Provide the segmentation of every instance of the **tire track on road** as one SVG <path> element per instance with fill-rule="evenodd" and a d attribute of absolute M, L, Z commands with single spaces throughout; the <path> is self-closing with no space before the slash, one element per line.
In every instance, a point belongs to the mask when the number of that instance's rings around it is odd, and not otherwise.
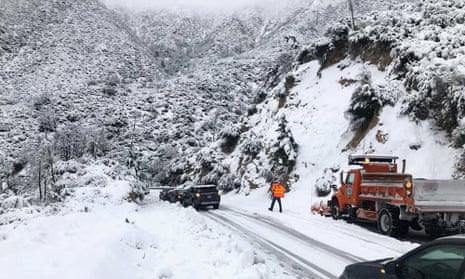
<path fill-rule="evenodd" d="M 381 242 L 373 241 L 366 237 L 363 237 L 358 234 L 347 230 L 347 229 L 335 226 L 331 228 L 336 231 L 341 232 L 352 237 L 368 243 L 384 247 L 386 249 L 391 250 L 399 255 L 405 253 L 405 250 L 401 249 L 388 245 L 386 245 Z M 372 223 L 368 223 L 353 221 L 352 222 L 344 220 L 331 220 L 338 223 L 342 223 L 345 225 L 352 225 L 360 227 L 365 229 L 371 232 L 379 234 L 381 236 L 377 231 L 375 225 Z M 415 243 L 421 244 L 428 241 L 432 240 L 432 238 L 423 235 L 419 235 L 415 236 L 416 232 L 410 232 L 409 235 L 398 238 L 397 239 L 403 241 L 409 241 Z M 307 222 L 309 221 L 305 219 L 299 215 L 291 212 L 286 214 L 291 216 L 302 221 Z M 263 216 L 264 218 L 268 218 L 271 220 L 269 217 Z M 397 238 L 388 236 L 383 236 L 385 237 Z M 329 217 L 323 217 L 326 218 L 331 218 Z M 229 210 L 233 209 L 227 208 Z"/>
<path fill-rule="evenodd" d="M 335 279 L 338 277 L 333 274 L 312 263 L 289 250 L 277 244 L 265 239 L 260 235 L 246 227 L 233 221 L 232 221 L 225 216 L 216 212 L 209 211 L 206 216 L 215 221 L 237 232 L 241 235 L 251 240 L 251 243 L 258 243 L 264 250 L 269 252 L 278 258 L 282 262 L 284 261 L 291 271 L 299 276 L 296 278 L 323 279 Z"/>
<path fill-rule="evenodd" d="M 223 209 L 236 215 L 250 218 L 262 223 L 266 224 L 274 229 L 277 229 L 300 240 L 310 244 L 311 245 L 319 248 L 337 256 L 338 257 L 345 259 L 351 262 L 355 262 L 366 261 L 367 259 L 356 256 L 345 251 L 341 250 L 305 235 L 298 231 L 291 228 L 278 223 L 269 218 L 265 216 L 252 215 L 235 210 L 231 209 L 232 208 L 223 207 Z"/>

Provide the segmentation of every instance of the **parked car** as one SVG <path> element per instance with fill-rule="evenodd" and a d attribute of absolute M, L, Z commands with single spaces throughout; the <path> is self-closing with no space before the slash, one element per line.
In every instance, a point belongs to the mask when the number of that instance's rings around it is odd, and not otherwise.
<path fill-rule="evenodd" d="M 169 190 L 173 190 L 171 189 L 164 189 L 160 191 L 159 194 L 159 199 L 165 201 L 163 200 L 167 200 L 168 199 L 167 194 Z"/>
<path fill-rule="evenodd" d="M 220 203 L 221 197 L 220 193 L 216 186 L 217 185 L 192 185 L 188 186 L 182 194 L 181 201 L 182 205 L 186 207 L 191 205 L 197 209 L 203 207 L 211 206 L 215 209 L 218 209 Z"/>
<path fill-rule="evenodd" d="M 352 264 L 347 266 L 339 278 L 342 279 L 440 279 L 465 279 L 465 234 L 457 235 L 440 238 L 423 244 L 418 247 L 395 259 L 391 258 Z"/>
<path fill-rule="evenodd" d="M 178 186 L 178 187 L 170 189 L 162 189 L 164 190 L 160 191 L 159 196 L 160 200 L 169 201 L 170 203 L 174 203 L 180 201 L 181 201 L 182 194 L 185 190 L 186 186 Z"/>

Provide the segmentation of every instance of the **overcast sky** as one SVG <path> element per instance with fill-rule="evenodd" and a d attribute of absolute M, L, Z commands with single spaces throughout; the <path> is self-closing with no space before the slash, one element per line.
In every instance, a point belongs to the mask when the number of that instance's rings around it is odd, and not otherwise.
<path fill-rule="evenodd" d="M 276 6 L 291 1 L 296 1 L 294 0 L 100 0 L 106 4 L 129 7 L 140 10 L 144 9 L 151 8 L 157 9 L 162 8 L 179 7 L 191 9 L 209 10 L 230 9 L 237 9 L 249 5 L 253 5 Z"/>

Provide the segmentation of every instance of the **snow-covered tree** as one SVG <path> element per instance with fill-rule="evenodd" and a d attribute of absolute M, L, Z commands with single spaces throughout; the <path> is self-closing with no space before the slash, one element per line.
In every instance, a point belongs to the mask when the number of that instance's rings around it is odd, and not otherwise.
<path fill-rule="evenodd" d="M 277 128 L 278 136 L 276 142 L 273 146 L 272 150 L 272 154 L 271 163 L 272 167 L 271 171 L 277 175 L 283 177 L 288 175 L 293 169 L 296 163 L 297 156 L 298 152 L 298 146 L 293 137 L 291 130 L 287 126 L 288 122 L 284 114 L 279 118 L 278 129 Z"/>
<path fill-rule="evenodd" d="M 80 127 L 76 125 L 70 125 L 58 130 L 54 135 L 53 144 L 53 148 L 57 155 L 63 160 L 69 160 L 73 158 L 80 158 L 86 152 L 87 140 L 86 134 L 84 130 Z"/>

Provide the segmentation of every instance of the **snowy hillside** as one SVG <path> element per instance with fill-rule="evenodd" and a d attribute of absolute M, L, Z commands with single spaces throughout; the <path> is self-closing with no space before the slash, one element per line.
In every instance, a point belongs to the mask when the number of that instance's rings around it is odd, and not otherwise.
<path fill-rule="evenodd" d="M 226 191 L 233 189 L 245 192 L 267 184 L 272 177 L 279 176 L 294 190 L 305 184 L 308 192 L 320 177 L 343 168 L 348 154 L 373 152 L 397 155 L 407 160 L 407 168 L 415 177 L 442 178 L 462 176 L 460 67 L 446 66 L 460 64 L 461 46 L 459 39 L 445 48 L 441 42 L 449 42 L 461 24 L 461 4 L 408 3 L 396 6 L 396 1 L 354 1 L 357 30 L 350 29 L 345 2 L 311 1 L 290 1 L 279 9 L 264 9 L 259 6 L 228 11 L 191 12 L 183 9 L 125 10 L 90 0 L 78 2 L 34 1 L 21 2 L 2 0 L 1 13 L 2 46 L 0 75 L 2 119 L 0 126 L 2 187 L 7 190 L 6 197 L 33 192 L 29 200 L 47 199 L 62 200 L 75 185 L 68 179 L 76 173 L 86 175 L 86 165 L 95 164 L 113 168 L 112 176 L 130 181 L 131 188 L 139 194 L 149 185 L 177 185 L 185 182 L 214 183 Z M 437 40 L 427 32 L 437 24 L 450 36 Z M 420 56 L 433 45 L 445 49 L 436 57 Z M 450 10 L 457 18 L 443 24 L 444 13 Z M 453 69 L 450 75 L 438 81 L 438 72 Z M 415 52 L 408 47 L 422 41 L 424 46 Z M 418 165 L 419 161 L 434 162 L 426 167 Z"/>
<path fill-rule="evenodd" d="M 310 189 L 306 197 L 313 195 L 313 187 L 347 166 L 347 155 L 354 153 L 394 154 L 407 161 L 407 171 L 420 178 L 447 178 L 463 176 L 461 135 L 463 87 L 461 83 L 461 44 L 449 40 L 461 40 L 455 34 L 462 24 L 460 18 L 463 8 L 459 3 L 442 2 L 438 4 L 426 1 L 421 4 L 404 4 L 386 12 L 378 12 L 358 20 L 358 30 L 350 31 L 350 22 L 342 22 L 332 28 L 328 33 L 329 40 L 323 40 L 310 45 L 302 55 L 302 60 L 313 61 L 298 66 L 272 91 L 269 99 L 257 107 L 257 114 L 242 120 L 247 129 L 242 135 L 235 153 L 226 160 L 243 175 L 242 183 L 248 188 L 267 184 L 271 175 L 277 175 L 288 181 L 289 187 Z M 428 34 L 444 17 L 448 8 L 451 13 L 458 15 L 441 26 L 443 32 L 440 36 L 445 38 L 432 43 Z M 256 151 L 251 153 L 243 152 L 252 145 L 256 147 Z M 276 156 L 282 163 L 280 168 L 276 167 Z M 436 48 L 445 50 L 441 53 L 432 51 Z M 271 170 L 272 174 L 267 174 L 264 170 Z"/>
<path fill-rule="evenodd" d="M 367 153 L 396 155 L 406 160 L 406 171 L 419 178 L 450 178 L 455 170 L 454 165 L 461 151 L 450 145 L 445 132 L 439 131 L 430 120 L 417 124 L 401 114 L 401 100 L 397 105 L 384 107 L 371 130 L 367 132 L 357 147 L 347 148 L 350 142 L 357 137 L 357 132 L 352 130 L 351 119 L 347 112 L 353 91 L 359 86 L 357 82 L 362 76 L 369 75 L 371 79 L 371 86 L 391 89 L 396 93 L 394 98 L 401 99 L 406 91 L 399 91 L 399 81 L 390 79 L 386 72 L 379 71 L 376 66 L 345 60 L 318 73 L 320 65 L 316 62 L 305 64 L 292 73 L 297 80 L 296 85 L 288 94 L 286 104 L 280 108 L 278 99 L 272 100 L 260 106 L 256 115 L 249 118 L 247 124 L 250 128 L 244 135 L 243 143 L 239 144 L 241 151 L 250 138 L 264 146 L 273 146 L 279 135 L 279 123 L 285 118 L 287 128 L 298 146 L 298 154 L 295 160 L 295 169 L 289 177 L 288 185 L 293 189 L 288 195 L 298 200 L 297 204 L 307 204 L 309 209 L 311 204 L 319 201 L 315 187 L 320 187 L 321 180 L 334 179 L 336 184 L 337 171 L 347 168 L 347 156 L 354 153 L 363 154 Z M 267 169 L 267 149 L 263 148 L 253 159 L 247 158 L 239 151 L 230 155 L 228 160 L 238 172 L 243 172 L 244 184 L 263 186 L 268 185 L 266 178 L 262 176 L 261 169 Z M 287 149 L 288 142 L 280 141 Z M 344 82 L 348 80 L 355 81 L 349 85 Z M 244 190 L 248 195 L 250 191 L 247 186 Z M 330 183 L 325 186 L 329 190 Z"/>
<path fill-rule="evenodd" d="M 224 189 L 238 186 L 240 176 L 232 175 L 220 181 L 220 177 L 231 172 L 228 166 L 223 165 L 215 158 L 231 151 L 241 130 L 237 124 L 241 116 L 254 112 L 256 104 L 262 102 L 290 69 L 302 45 L 322 34 L 330 23 L 346 16 L 347 11 L 344 2 L 314 1 L 290 1 L 279 9 L 263 9 L 256 7 L 225 12 L 194 13 L 186 10 L 164 10 L 124 11 L 117 8 L 111 10 L 96 0 L 74 2 L 1 0 L 0 9 L 1 50 L 0 85 L 1 93 L 0 153 L 2 187 L 12 190 L 8 195 L 47 191 L 62 196 L 67 185 L 59 179 L 65 177 L 54 167 L 71 159 L 83 165 L 92 160 L 107 165 L 117 164 L 121 176 L 132 176 L 142 181 L 142 185 L 163 184 L 176 185 L 188 180 L 219 183 Z M 225 141 L 221 149 L 199 151 L 210 144 Z M 357 9 L 365 12 L 372 7 L 361 1 Z"/>

